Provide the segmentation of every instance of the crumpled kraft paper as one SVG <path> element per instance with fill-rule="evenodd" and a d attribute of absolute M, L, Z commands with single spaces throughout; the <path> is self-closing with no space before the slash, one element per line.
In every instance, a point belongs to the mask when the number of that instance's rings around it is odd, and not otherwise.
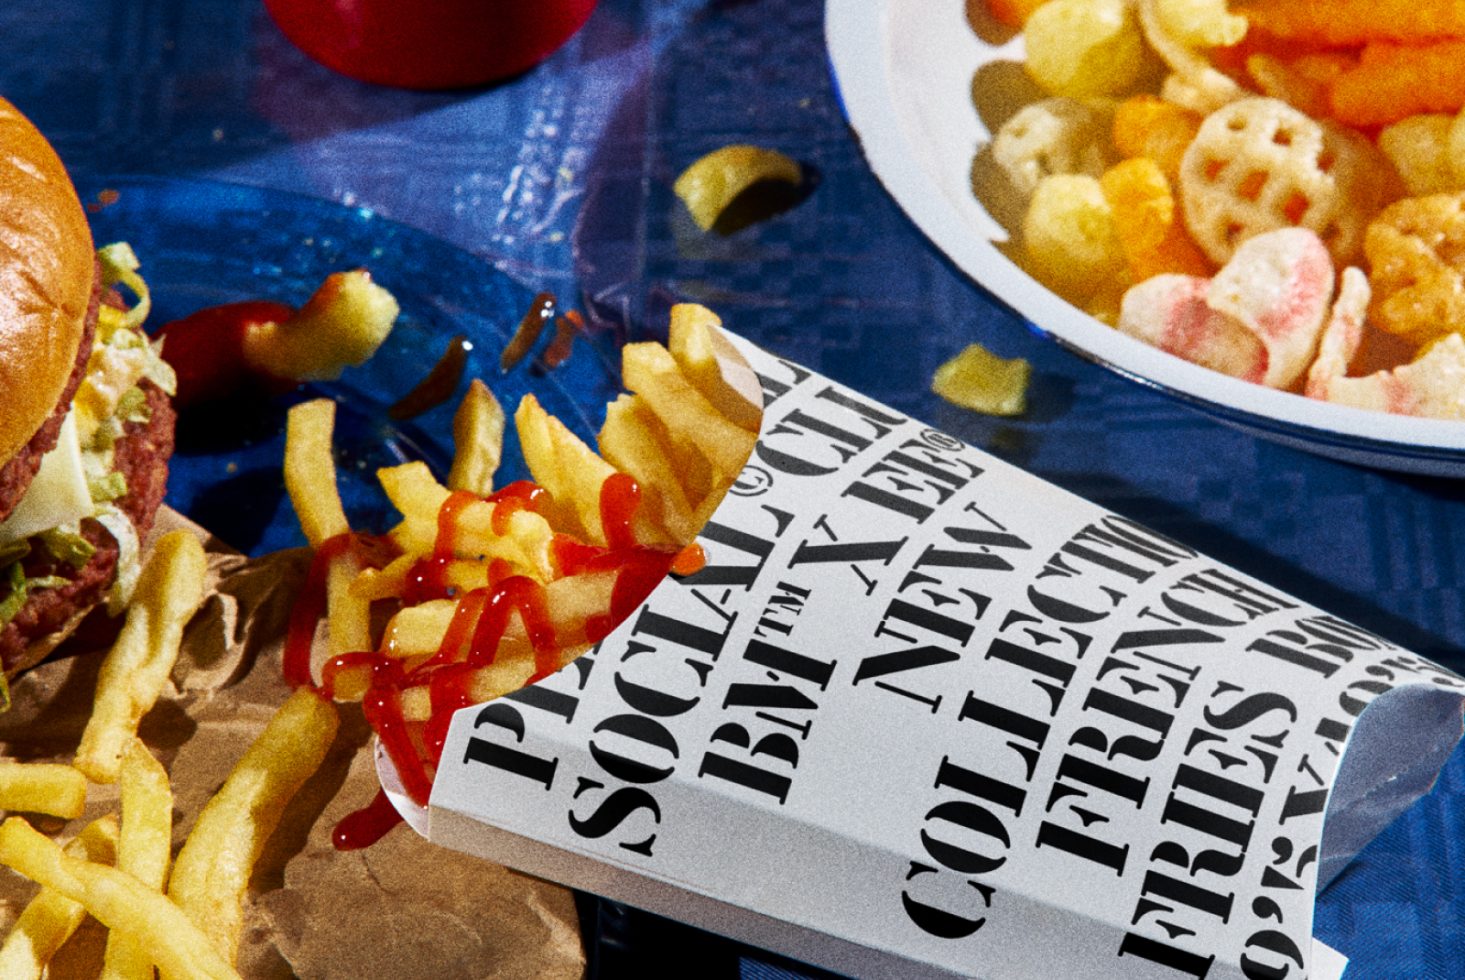
<path fill-rule="evenodd" d="M 434 846 L 401 826 L 364 851 L 340 852 L 330 842 L 337 820 L 371 801 L 377 790 L 368 728 L 355 705 L 341 705 L 341 729 L 327 760 L 289 806 L 254 870 L 238 967 L 246 978 L 456 978 L 581 977 L 585 967 L 573 897 L 569 890 Z M 280 671 L 280 652 L 291 602 L 304 580 L 309 554 L 302 549 L 248 560 L 173 512 L 164 511 L 154 533 L 187 526 L 204 540 L 209 559 L 207 599 L 189 627 L 171 686 L 139 727 L 142 738 L 170 771 L 175 798 L 174 848 L 180 847 L 198 812 L 289 692 Z M 56 657 L 12 682 L 13 709 L 0 717 L 0 754 L 26 761 L 70 761 L 89 716 L 98 669 L 110 637 L 106 630 L 84 629 Z M 107 933 L 90 919 L 52 962 L 50 978 L 97 976 Z M 37 887 L 14 873 L 0 870 L 0 927 L 7 930 Z M 91 786 L 87 815 L 69 825 L 56 819 L 40 828 L 67 840 L 84 822 L 118 809 L 115 787 Z"/>

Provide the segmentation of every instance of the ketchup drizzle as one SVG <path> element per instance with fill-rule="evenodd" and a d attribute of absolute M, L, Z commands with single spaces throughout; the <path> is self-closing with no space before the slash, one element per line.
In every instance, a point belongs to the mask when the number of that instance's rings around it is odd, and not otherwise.
<path fill-rule="evenodd" d="M 332 843 L 335 849 L 343 851 L 361 849 L 376 843 L 404 819 L 382 789 L 367 806 L 343 817 L 333 830 Z"/>

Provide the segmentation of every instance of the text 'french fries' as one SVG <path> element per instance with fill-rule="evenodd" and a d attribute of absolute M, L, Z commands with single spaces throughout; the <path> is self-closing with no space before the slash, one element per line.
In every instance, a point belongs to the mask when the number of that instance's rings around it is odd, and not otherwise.
<path fill-rule="evenodd" d="M 377 477 L 403 519 L 384 536 L 353 533 L 338 515 L 330 443 L 330 403 L 310 403 L 293 409 L 286 450 L 290 492 L 315 553 L 309 580 L 293 614 L 285 664 L 287 680 L 338 699 L 358 701 L 415 800 L 425 803 L 453 711 L 505 694 L 554 672 L 598 642 L 637 607 L 668 572 L 693 573 L 702 559 L 693 541 L 752 452 L 761 420 L 761 387 L 706 309 L 685 305 L 672 309 L 669 345 L 629 344 L 623 351 L 623 378 L 631 392 L 610 405 L 594 449 L 527 395 L 513 414 L 521 449 L 533 479 L 493 488 L 505 419 L 488 388 L 474 382 L 455 419 L 456 460 L 446 486 L 420 461 L 383 469 Z M 380 637 L 365 636 L 375 602 L 393 604 Z M 312 640 L 322 613 L 330 635 L 326 657 L 312 657 Z"/>

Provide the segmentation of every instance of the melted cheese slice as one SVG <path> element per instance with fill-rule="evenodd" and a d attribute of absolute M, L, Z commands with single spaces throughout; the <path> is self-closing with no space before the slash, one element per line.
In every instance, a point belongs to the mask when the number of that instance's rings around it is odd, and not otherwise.
<path fill-rule="evenodd" d="M 8 544 L 62 524 L 74 523 L 93 514 L 94 508 L 84 471 L 73 410 L 68 414 L 60 430 L 56 447 L 42 458 L 41 464 L 25 495 L 5 521 L 0 523 L 0 545 Z"/>

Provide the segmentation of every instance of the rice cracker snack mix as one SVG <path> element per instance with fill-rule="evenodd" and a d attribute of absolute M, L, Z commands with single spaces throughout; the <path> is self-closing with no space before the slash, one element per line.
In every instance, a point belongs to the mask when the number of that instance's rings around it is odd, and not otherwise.
<path fill-rule="evenodd" d="M 1026 72 L 1046 96 L 1020 109 L 1001 126 L 988 149 L 1023 217 L 1013 230 L 1015 257 L 1034 277 L 1064 298 L 1133 337 L 1214 370 L 1309 397 L 1407 415 L 1465 419 L 1465 64 L 1465 5 L 1444 0 L 1343 0 L 1322 5 L 1298 0 L 985 0 L 992 16 L 1023 33 Z"/>

